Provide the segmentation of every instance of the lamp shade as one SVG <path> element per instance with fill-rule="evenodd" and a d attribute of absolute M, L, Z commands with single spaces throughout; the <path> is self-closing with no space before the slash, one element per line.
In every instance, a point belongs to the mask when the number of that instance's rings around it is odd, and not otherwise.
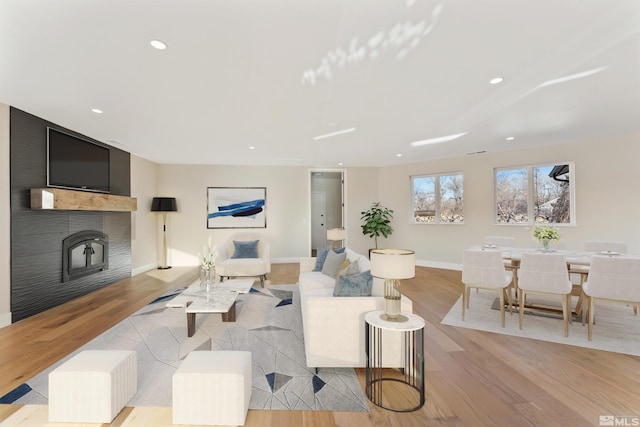
<path fill-rule="evenodd" d="M 177 212 L 177 203 L 175 198 L 171 197 L 154 197 L 152 201 L 151 212 Z"/>
<path fill-rule="evenodd" d="M 415 252 L 411 250 L 401 249 L 375 249 L 370 252 L 371 268 L 371 274 L 375 277 L 385 279 L 396 279 L 396 280 L 413 278 L 415 275 Z"/>
<path fill-rule="evenodd" d="M 332 241 L 336 241 L 343 240 L 346 238 L 346 230 L 343 228 L 329 228 L 331 229 L 327 229 L 327 239 Z"/>

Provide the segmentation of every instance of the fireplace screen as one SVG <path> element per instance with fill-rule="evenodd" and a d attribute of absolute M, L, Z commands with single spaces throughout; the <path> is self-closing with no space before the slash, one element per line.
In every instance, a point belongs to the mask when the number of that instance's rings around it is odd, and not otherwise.
<path fill-rule="evenodd" d="M 63 274 L 62 281 L 65 282 L 101 271 L 108 269 L 108 236 L 102 232 L 89 230 L 80 232 L 72 235 L 63 240 Z"/>

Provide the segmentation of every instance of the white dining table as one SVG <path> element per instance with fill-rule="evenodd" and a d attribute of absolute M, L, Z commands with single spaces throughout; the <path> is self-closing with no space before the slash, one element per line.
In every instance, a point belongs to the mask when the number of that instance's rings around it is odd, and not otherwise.
<path fill-rule="evenodd" d="M 561 249 L 549 249 L 545 251 L 541 248 L 521 247 L 504 247 L 493 245 L 477 245 L 469 247 L 471 249 L 493 251 L 500 251 L 504 260 L 510 261 L 506 268 L 513 272 L 513 284 L 515 292 L 516 300 L 512 302 L 512 307 L 518 309 L 518 277 L 517 275 L 523 253 L 539 253 L 544 252 L 564 255 L 567 263 L 568 274 L 573 266 L 590 266 L 593 256 L 620 256 L 620 253 L 611 251 L 595 252 L 581 251 Z M 555 313 L 562 313 L 561 307 L 539 304 L 529 301 L 525 301 L 525 308 L 532 310 Z M 572 296 L 578 296 L 578 300 L 574 309 L 572 309 L 572 314 L 579 317 L 582 313 L 582 304 L 584 297 L 582 291 L 581 285 L 573 284 Z M 630 256 L 625 253 L 624 256 Z"/>

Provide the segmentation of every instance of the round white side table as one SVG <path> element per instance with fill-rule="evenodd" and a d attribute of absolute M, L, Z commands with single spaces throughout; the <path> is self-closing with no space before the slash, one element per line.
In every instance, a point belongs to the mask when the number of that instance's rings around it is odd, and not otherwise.
<path fill-rule="evenodd" d="M 384 313 L 382 309 L 365 314 L 366 391 L 367 397 L 376 405 L 382 408 L 398 412 L 409 412 L 417 410 L 423 406 L 425 401 L 424 360 L 424 319 L 414 314 L 403 312 L 402 314 L 408 318 L 403 322 L 386 320 L 381 317 Z M 383 331 L 393 331 L 402 334 L 402 354 L 403 365 L 398 373 L 396 369 L 387 368 L 383 369 Z M 383 386 L 386 382 L 390 389 L 393 381 L 396 387 L 403 388 L 401 395 L 406 397 L 406 406 L 399 405 L 397 400 L 391 402 L 386 394 L 399 396 L 401 393 L 383 393 Z"/>

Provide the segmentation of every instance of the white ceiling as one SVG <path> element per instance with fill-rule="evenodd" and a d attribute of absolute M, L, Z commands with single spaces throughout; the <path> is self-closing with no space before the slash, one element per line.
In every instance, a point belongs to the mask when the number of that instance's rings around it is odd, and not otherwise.
<path fill-rule="evenodd" d="M 158 163 L 334 166 L 380 166 L 450 157 L 481 150 L 495 151 L 628 134 L 640 131 L 640 0 L 76 0 L 0 0 L 0 101 Z M 450 142 L 414 147 L 410 142 L 466 132 L 464 136 Z M 149 45 L 152 38 L 164 41 L 169 49 L 160 52 Z M 356 131 L 319 140 L 313 137 L 352 128 Z M 551 81 L 590 72 L 589 76 L 549 85 Z M 504 77 L 502 84 L 489 85 L 490 78 Z M 101 116 L 90 111 L 93 107 L 105 111 Z"/>

